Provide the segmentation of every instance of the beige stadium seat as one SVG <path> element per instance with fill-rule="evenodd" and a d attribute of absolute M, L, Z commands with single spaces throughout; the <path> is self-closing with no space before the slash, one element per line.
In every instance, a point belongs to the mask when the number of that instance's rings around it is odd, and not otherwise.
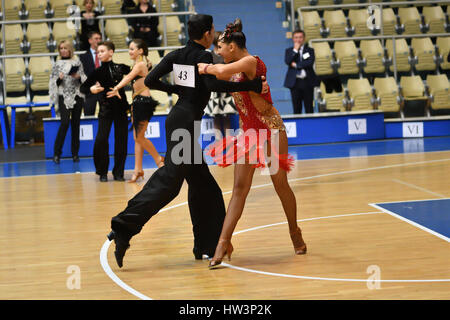
<path fill-rule="evenodd" d="M 385 72 L 385 67 L 383 63 L 383 58 L 384 52 L 380 40 L 361 40 L 360 44 L 360 48 L 362 56 L 362 58 L 366 60 L 366 65 L 364 68 L 364 72 L 369 73 L 381 73 Z"/>
<path fill-rule="evenodd" d="M 76 33 L 75 29 L 69 27 L 66 22 L 55 22 L 53 26 L 52 31 L 53 37 L 56 42 L 57 46 L 58 45 L 60 41 L 65 40 L 71 41 L 75 41 L 76 37 Z"/>
<path fill-rule="evenodd" d="M 384 8 L 383 11 L 383 34 L 386 35 L 394 35 L 396 34 L 395 27 L 397 20 L 396 21 L 396 16 L 392 8 Z"/>
<path fill-rule="evenodd" d="M 0 5 L 0 9 L 2 12 L 5 18 L 5 20 L 18 20 L 20 19 L 19 12 L 21 10 L 22 6 L 22 1 L 20 0 L 8 0 L 6 1 L 5 2 L 5 9 L 1 8 L 1 3 Z"/>
<path fill-rule="evenodd" d="M 129 66 L 132 67 L 134 63 L 131 59 L 128 52 L 115 52 L 113 56 L 113 59 L 115 63 L 121 63 Z"/>
<path fill-rule="evenodd" d="M 23 58 L 12 58 L 6 60 L 5 64 L 6 86 L 6 92 L 23 92 L 26 88 L 23 82 L 23 78 L 25 74 L 26 70 L 25 64 Z"/>
<path fill-rule="evenodd" d="M 307 40 L 306 41 L 313 39 L 321 38 L 320 30 L 321 28 L 321 20 L 319 15 L 317 11 L 303 11 L 301 16 L 302 18 L 300 22 L 303 30 L 305 31 L 306 36 Z"/>
<path fill-rule="evenodd" d="M 348 17 L 350 21 L 351 26 L 355 28 L 355 31 L 354 36 L 360 37 L 361 36 L 371 36 L 371 31 L 367 26 L 367 22 L 369 19 L 369 13 L 367 9 L 363 9 L 350 9 L 348 15 Z"/>
<path fill-rule="evenodd" d="M 374 82 L 374 86 L 376 93 L 376 95 L 379 100 L 378 109 L 384 112 L 400 112 L 399 92 L 397 84 L 393 77 L 387 77 L 385 78 L 375 78 Z"/>
<path fill-rule="evenodd" d="M 310 6 L 309 1 L 307 0 L 294 0 L 294 7 L 296 11 L 298 8 L 303 7 Z"/>
<path fill-rule="evenodd" d="M 154 0 L 153 3 L 158 13 L 159 12 L 170 12 L 174 11 L 174 5 L 175 7 L 174 0 Z M 161 2 L 161 9 L 159 6 L 159 2 Z"/>
<path fill-rule="evenodd" d="M 332 52 L 328 42 L 313 42 L 312 47 L 315 52 L 315 71 L 318 76 L 324 75 L 328 75 L 333 74 L 334 71 L 331 64 L 332 60 Z"/>
<path fill-rule="evenodd" d="M 28 69 L 32 78 L 31 86 L 31 90 L 35 91 L 39 91 L 48 90 L 49 86 L 49 81 L 52 69 L 52 62 L 50 56 L 44 57 L 31 57 L 29 62 Z"/>
<path fill-rule="evenodd" d="M 166 17 L 159 17 L 159 21 L 158 30 L 159 32 L 162 36 L 162 45 L 164 45 L 164 18 L 166 19 L 167 27 L 167 46 L 176 46 L 180 45 L 180 42 L 179 37 L 181 33 L 182 29 L 182 25 L 179 20 L 178 16 L 168 16 Z"/>
<path fill-rule="evenodd" d="M 27 38 L 30 44 L 30 48 L 29 53 L 42 53 L 49 52 L 47 45 L 50 38 L 50 32 L 47 23 L 32 23 L 27 25 Z"/>
<path fill-rule="evenodd" d="M 431 108 L 435 110 L 438 109 L 450 109 L 450 90 L 449 81 L 446 75 L 443 74 L 439 75 L 428 75 L 426 79 L 427 85 L 429 89 L 429 92 L 432 97 Z"/>
<path fill-rule="evenodd" d="M 70 16 L 69 11 L 69 7 L 73 5 L 73 4 L 72 0 L 49 0 L 50 5 L 52 10 L 53 10 L 54 18 L 61 18 Z"/>
<path fill-rule="evenodd" d="M 340 92 L 336 92 L 334 91 L 330 93 L 326 93 L 326 88 L 323 82 L 321 82 L 320 86 L 321 104 L 324 104 L 324 111 L 346 111 L 346 108 L 344 102 L 343 104 L 344 97 L 345 99 L 344 91 Z"/>
<path fill-rule="evenodd" d="M 47 0 L 25 0 L 24 3 L 26 10 L 28 13 L 28 19 L 44 19 L 46 18 L 45 13 L 46 8 L 47 10 Z"/>
<path fill-rule="evenodd" d="M 402 95 L 405 100 L 422 100 L 426 99 L 425 92 L 425 88 L 422 79 L 418 76 L 403 76 L 400 81 L 400 85 L 402 89 Z"/>
<path fill-rule="evenodd" d="M 129 28 L 126 19 L 108 19 L 105 23 L 105 33 L 108 39 L 115 44 L 116 49 L 121 49 L 128 48 L 128 42 Z"/>
<path fill-rule="evenodd" d="M 24 36 L 24 34 L 22 28 L 20 24 L 14 24 L 12 25 L 4 25 L 5 31 L 5 42 L 6 52 L 3 53 L 6 54 L 10 54 L 8 55 L 17 54 L 22 54 L 21 44 L 23 40 Z M 0 32 L 0 41 L 2 40 L 3 32 Z"/>
<path fill-rule="evenodd" d="M 406 116 L 425 116 L 427 107 L 429 103 L 429 98 L 426 94 L 425 87 L 423 82 L 420 76 L 403 76 L 400 81 L 402 99 L 404 100 L 404 106 L 402 109 L 403 114 Z"/>
<path fill-rule="evenodd" d="M 447 58 L 450 52 L 450 37 L 438 37 L 436 41 L 436 44 L 439 49 L 439 55 L 441 55 L 443 59 L 443 60 L 440 65 L 442 69 L 446 70 L 450 70 L 450 62 L 447 61 Z"/>
<path fill-rule="evenodd" d="M 343 4 L 355 4 L 359 3 L 359 0 L 343 0 L 342 3 Z"/>
<path fill-rule="evenodd" d="M 353 104 L 350 111 L 365 110 L 373 110 L 373 107 L 371 103 L 372 93 L 371 95 L 372 89 L 369 83 L 368 79 L 365 78 L 361 79 L 348 79 L 347 86 L 349 97 L 353 100 Z"/>
<path fill-rule="evenodd" d="M 407 43 L 405 39 L 396 39 L 395 41 L 396 59 L 397 71 L 406 72 L 410 71 L 411 67 L 409 60 L 409 48 Z M 393 60 L 393 43 L 391 39 L 388 39 L 385 45 L 387 49 L 388 53 L 388 57 Z M 394 71 L 394 63 L 390 67 L 390 71 Z"/>
<path fill-rule="evenodd" d="M 161 58 L 158 52 L 159 51 L 154 50 L 150 50 L 149 52 L 148 59 L 152 64 L 153 68 L 154 67 L 161 61 Z"/>
<path fill-rule="evenodd" d="M 342 10 L 328 10 L 324 12 L 323 16 L 324 18 L 325 26 L 329 31 L 329 35 L 328 37 L 332 38 L 347 37 L 346 29 L 347 25 L 347 21 L 344 14 Z"/>
<path fill-rule="evenodd" d="M 160 111 L 161 112 L 167 110 L 170 106 L 170 102 L 168 94 L 165 92 L 157 90 L 150 90 L 150 93 L 153 98 L 154 99 L 159 102 L 159 104 L 156 109 L 156 111 Z"/>
<path fill-rule="evenodd" d="M 400 18 L 400 22 L 404 25 L 405 29 L 404 34 L 421 34 L 420 26 L 421 22 L 421 18 L 417 8 L 415 7 L 408 7 L 404 8 L 399 8 L 398 15 Z"/>
<path fill-rule="evenodd" d="M 102 6 L 104 10 L 105 15 L 114 15 L 121 14 L 120 10 L 122 5 L 122 1 L 120 0 L 102 0 Z"/>
<path fill-rule="evenodd" d="M 411 42 L 411 46 L 413 50 L 414 54 L 418 59 L 418 63 L 415 66 L 416 70 L 421 71 L 432 71 L 436 69 L 436 64 L 434 60 L 435 50 L 434 46 L 430 38 L 413 38 Z"/>
<path fill-rule="evenodd" d="M 334 46 L 335 54 L 336 52 L 336 57 L 340 64 L 338 71 L 339 74 L 359 74 L 359 69 L 357 63 L 358 55 L 358 51 L 353 41 L 337 41 Z"/>
<path fill-rule="evenodd" d="M 428 24 L 430 33 L 444 33 L 445 31 L 445 26 L 444 28 L 445 20 L 445 15 L 441 6 L 426 6 L 428 7 L 423 7 L 423 11 L 422 13 L 424 17 L 425 23 Z"/>

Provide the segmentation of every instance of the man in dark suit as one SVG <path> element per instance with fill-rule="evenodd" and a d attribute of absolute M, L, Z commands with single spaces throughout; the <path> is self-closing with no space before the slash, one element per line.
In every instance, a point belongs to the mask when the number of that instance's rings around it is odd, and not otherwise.
<path fill-rule="evenodd" d="M 83 65 L 84 72 L 88 78 L 90 74 L 92 74 L 95 69 L 101 66 L 101 62 L 97 55 L 97 49 L 98 45 L 102 40 L 101 34 L 95 31 L 93 31 L 88 34 L 88 39 L 90 47 L 84 54 L 80 55 L 80 59 Z M 95 115 L 96 107 L 97 103 L 99 100 L 99 95 L 95 94 L 87 93 L 84 106 L 84 116 Z"/>
<path fill-rule="evenodd" d="M 306 113 L 313 113 L 313 109 L 314 87 L 318 85 L 318 80 L 313 67 L 315 59 L 314 50 L 305 45 L 305 33 L 301 30 L 296 30 L 293 34 L 293 46 L 285 50 L 285 62 L 288 66 L 288 70 L 285 79 L 284 86 L 290 89 L 294 113 L 299 115 L 302 111 L 302 101 L 304 104 Z"/>

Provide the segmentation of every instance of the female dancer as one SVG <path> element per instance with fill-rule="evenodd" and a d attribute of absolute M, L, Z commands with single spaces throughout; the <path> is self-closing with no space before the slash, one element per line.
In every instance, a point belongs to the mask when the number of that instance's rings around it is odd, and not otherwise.
<path fill-rule="evenodd" d="M 69 41 L 64 40 L 60 42 L 58 46 L 59 58 L 53 66 L 51 75 L 49 81 L 49 93 L 51 104 L 58 104 L 61 119 L 61 123 L 57 134 L 54 146 L 54 156 L 53 160 L 56 164 L 60 164 L 60 159 L 64 142 L 69 125 L 71 124 L 71 149 L 74 162 L 79 162 L 78 154 L 80 143 L 79 133 L 80 129 L 80 119 L 84 100 L 84 96 L 80 91 L 81 84 L 86 78 L 82 64 L 79 59 L 74 56 L 74 49 L 72 45 Z"/>
<path fill-rule="evenodd" d="M 150 90 L 144 85 L 144 80 L 148 73 L 149 63 L 147 60 L 148 52 L 148 48 L 145 42 L 140 39 L 134 39 L 129 46 L 129 54 L 131 59 L 135 61 L 134 67 L 129 74 L 124 77 L 120 83 L 119 83 L 106 94 L 108 98 L 115 96 L 120 97 L 119 90 L 124 87 L 129 83 L 133 83 L 132 119 L 134 130 L 133 134 L 135 141 L 135 167 L 133 176 L 129 182 L 135 182 L 140 178 L 144 178 L 143 164 L 142 163 L 145 149 L 153 158 L 158 167 L 164 166 L 164 159 L 157 151 L 152 142 L 145 137 L 145 132 L 149 121 L 153 115 L 155 108 L 158 104 L 150 95 Z"/>
<path fill-rule="evenodd" d="M 283 122 L 278 112 L 273 105 L 270 92 L 263 94 L 248 92 L 242 92 L 232 93 L 239 112 L 242 128 L 245 132 L 252 129 L 258 133 L 262 130 L 268 130 L 267 138 L 262 141 L 258 139 L 243 141 L 238 138 L 231 140 L 227 137 L 222 141 L 215 143 L 215 148 L 210 149 L 210 153 L 220 164 L 220 160 L 225 158 L 225 162 L 220 165 L 225 166 L 235 163 L 233 191 L 218 244 L 214 256 L 210 262 L 209 268 L 214 268 L 221 264 L 222 260 L 226 254 L 230 260 L 233 249 L 231 242 L 232 234 L 242 213 L 256 167 L 265 167 L 264 159 L 260 155 L 260 148 L 266 143 L 276 157 L 280 170 L 271 173 L 271 179 L 283 206 L 288 222 L 290 235 L 296 254 L 306 254 L 307 248 L 302 236 L 301 231 L 297 224 L 297 209 L 295 196 L 288 183 L 287 174 L 293 164 L 291 159 L 288 155 L 288 140 Z M 242 31 L 242 23 L 238 18 L 234 23 L 230 23 L 219 40 L 219 53 L 227 64 L 198 64 L 200 74 L 212 74 L 221 79 L 232 79 L 235 83 L 266 75 L 266 68 L 260 57 L 249 55 L 245 43 L 246 39 Z M 234 145 L 232 149 L 238 149 L 237 154 L 231 158 L 227 155 L 217 155 L 214 151 L 226 149 L 220 146 L 229 145 L 230 140 Z M 275 154 L 275 145 L 271 144 L 270 134 L 278 134 L 279 154 Z M 249 163 L 249 159 L 256 160 L 256 164 Z M 256 157 L 250 150 L 259 153 Z M 239 160 L 245 157 L 245 163 Z M 273 157 L 272 162 L 268 167 L 273 166 Z"/>

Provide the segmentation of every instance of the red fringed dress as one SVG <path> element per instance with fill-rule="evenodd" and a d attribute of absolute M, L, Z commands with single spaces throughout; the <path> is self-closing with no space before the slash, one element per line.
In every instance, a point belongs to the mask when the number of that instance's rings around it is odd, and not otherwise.
<path fill-rule="evenodd" d="M 273 163 L 274 158 L 278 161 L 279 167 L 289 172 L 292 168 L 294 164 L 294 158 L 288 154 L 279 154 L 275 145 L 271 139 L 272 135 L 276 130 L 281 131 L 285 131 L 285 126 L 277 110 L 273 105 L 270 92 L 263 94 L 252 92 L 238 92 L 232 93 L 240 118 L 240 123 L 241 133 L 236 136 L 228 136 L 211 144 L 208 148 L 206 152 L 219 166 L 224 167 L 237 163 L 246 163 L 253 164 L 254 167 L 265 168 L 267 162 Z M 267 69 L 264 63 L 259 57 L 255 56 L 257 60 L 256 73 L 256 77 L 266 76 Z M 230 81 L 239 82 L 248 81 L 246 74 L 242 72 L 233 75 Z M 271 159 L 266 161 L 267 156 L 264 151 L 267 142 L 270 146 Z"/>

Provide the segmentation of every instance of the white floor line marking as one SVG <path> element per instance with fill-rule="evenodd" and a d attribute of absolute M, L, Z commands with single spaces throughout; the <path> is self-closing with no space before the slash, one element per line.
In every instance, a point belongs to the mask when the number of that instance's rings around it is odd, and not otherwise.
<path fill-rule="evenodd" d="M 323 177 L 368 171 L 398 167 L 430 163 L 450 161 L 450 157 L 446 159 L 442 159 L 423 161 L 417 162 L 383 166 L 359 169 L 354 170 L 342 171 L 335 172 L 307 177 L 297 178 L 287 180 L 291 182 L 306 180 Z M 100 252 L 100 260 L 103 268 L 105 272 L 114 282 L 125 290 L 134 295 L 142 299 L 151 299 L 125 284 L 112 270 L 109 266 L 107 256 L 107 252 L 111 242 L 108 240 L 106 240 Z M 179 204 L 162 209 L 160 212 L 166 211 L 178 207 L 182 206 L 187 204 L 189 202 L 184 202 Z M 254 189 L 270 186 L 273 184 L 269 183 L 250 187 Z M 224 192 L 223 195 L 227 194 L 232 193 L 232 189 L 231 191 Z M 450 279 L 444 279 L 444 281 L 450 281 Z M 360 278 L 358 281 L 362 281 Z M 239 268 L 234 266 L 233 266 L 235 268 Z M 241 233 L 242 231 L 238 232 Z"/>
<path fill-rule="evenodd" d="M 443 195 L 426 189 L 413 184 L 408 183 L 400 180 L 398 179 L 392 179 L 392 181 L 397 182 L 397 183 L 405 185 L 411 188 L 412 188 L 428 193 L 432 194 L 441 198 L 445 198 L 447 197 Z"/>
<path fill-rule="evenodd" d="M 108 260 L 107 255 L 108 249 L 112 241 L 106 240 L 101 249 L 100 256 L 100 262 L 103 268 L 106 273 L 116 284 L 133 295 L 143 300 L 153 300 L 134 289 L 129 286 L 125 283 L 113 272 L 108 263 Z"/>
<path fill-rule="evenodd" d="M 449 238 L 443 235 L 425 227 L 413 221 L 403 217 L 380 206 L 376 204 L 369 204 L 369 205 L 399 219 L 408 223 L 422 230 L 442 239 L 448 242 L 450 242 Z"/>

